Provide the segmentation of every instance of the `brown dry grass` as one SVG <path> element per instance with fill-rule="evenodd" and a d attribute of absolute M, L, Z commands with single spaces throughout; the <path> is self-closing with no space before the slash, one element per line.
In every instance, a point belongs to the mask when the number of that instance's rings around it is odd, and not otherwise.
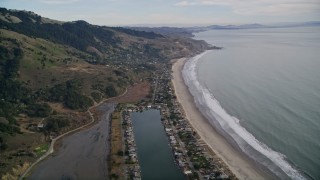
<path fill-rule="evenodd" d="M 19 173 L 17 174 L 18 171 L 25 169 L 25 165 L 36 160 L 37 157 L 33 156 L 30 156 L 26 154 L 24 155 L 16 155 L 20 152 L 33 152 L 34 149 L 41 144 L 45 143 L 45 139 L 43 135 L 40 133 L 25 133 L 21 134 L 17 134 L 14 136 L 7 136 L 6 139 L 8 145 L 8 149 L 5 151 L 0 150 L 0 162 L 3 166 L 0 166 L 0 177 L 5 178 L 1 176 L 7 175 L 7 177 L 18 177 Z"/>
<path fill-rule="evenodd" d="M 123 157 L 125 156 L 120 156 L 119 157 L 118 152 L 123 150 L 122 132 L 121 119 L 120 112 L 117 111 L 112 114 L 111 125 L 111 144 L 110 163 L 110 171 L 111 179 L 118 179 L 116 178 L 111 178 L 113 177 L 117 177 L 120 179 L 124 179 L 124 171 L 123 173 L 124 165 L 124 161 Z"/>
<path fill-rule="evenodd" d="M 108 101 L 107 102 L 127 103 L 135 103 L 145 98 L 149 94 L 150 90 L 150 83 L 146 82 L 142 82 L 137 84 L 136 84 L 132 86 L 127 89 L 127 93 L 124 95 L 120 97 L 111 99 Z"/>
<path fill-rule="evenodd" d="M 16 167 L 12 168 L 12 173 L 7 172 L 7 173 L 0 178 L 3 180 L 15 180 L 19 179 L 19 176 L 31 165 L 29 164 L 31 163 L 27 162 L 21 165 L 17 165 Z"/>

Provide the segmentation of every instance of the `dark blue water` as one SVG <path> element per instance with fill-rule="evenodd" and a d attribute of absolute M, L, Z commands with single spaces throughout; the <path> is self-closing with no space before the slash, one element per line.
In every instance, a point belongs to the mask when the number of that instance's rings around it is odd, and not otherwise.
<path fill-rule="evenodd" d="M 206 105 L 210 112 L 206 116 L 219 127 L 222 131 L 235 140 L 241 149 L 284 179 L 283 172 L 290 178 L 295 179 L 311 176 L 315 179 L 320 179 L 320 28 L 284 28 L 279 29 L 234 30 L 230 31 L 209 31 L 197 34 L 195 38 L 205 40 L 210 43 L 219 46 L 224 46 L 223 50 L 209 52 L 188 62 L 184 69 L 184 76 L 193 94 L 202 105 Z M 253 151 L 259 152 L 254 155 Z"/>
<path fill-rule="evenodd" d="M 150 110 L 146 110 L 142 112 L 136 112 L 132 113 L 132 120 L 135 139 L 138 150 L 138 157 L 139 163 L 141 167 L 141 174 L 143 180 L 157 180 L 155 179 L 164 180 L 181 180 L 186 178 L 182 172 L 174 162 L 173 155 L 169 143 L 168 139 L 165 133 L 163 125 L 161 124 L 161 120 L 160 111 L 152 109 Z"/>

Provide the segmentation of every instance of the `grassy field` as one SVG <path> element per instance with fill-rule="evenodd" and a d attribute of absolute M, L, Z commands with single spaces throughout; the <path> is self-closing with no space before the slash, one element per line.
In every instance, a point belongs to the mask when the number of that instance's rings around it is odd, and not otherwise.
<path fill-rule="evenodd" d="M 34 151 L 37 155 L 39 157 L 46 153 L 46 152 L 49 148 L 49 143 L 45 143 L 43 144 L 42 144 L 38 146 L 34 149 Z"/>

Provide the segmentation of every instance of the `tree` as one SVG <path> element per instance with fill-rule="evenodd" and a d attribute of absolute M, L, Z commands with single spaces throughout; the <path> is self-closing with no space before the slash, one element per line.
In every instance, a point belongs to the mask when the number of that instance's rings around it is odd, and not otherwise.
<path fill-rule="evenodd" d="M 113 97 L 117 96 L 117 92 L 113 85 L 110 85 L 106 87 L 106 89 L 105 94 L 109 97 Z"/>
<path fill-rule="evenodd" d="M 33 104 L 29 105 L 26 109 L 26 113 L 31 117 L 46 117 L 50 115 L 52 111 L 51 107 L 46 103 L 41 103 L 43 104 Z"/>
<path fill-rule="evenodd" d="M 58 132 L 60 129 L 61 128 L 68 126 L 69 126 L 70 123 L 69 123 L 68 119 L 64 118 L 66 117 L 58 116 L 52 116 L 47 119 L 47 123 L 45 128 L 47 131 L 51 131 Z"/>

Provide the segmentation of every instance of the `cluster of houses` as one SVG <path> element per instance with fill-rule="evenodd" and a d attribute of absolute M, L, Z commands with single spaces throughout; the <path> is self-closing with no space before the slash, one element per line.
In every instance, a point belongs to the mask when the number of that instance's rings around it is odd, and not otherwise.
<path fill-rule="evenodd" d="M 188 158 L 193 171 L 197 173 L 202 179 L 229 179 L 229 176 L 224 172 L 224 168 L 220 162 L 216 162 L 213 158 L 208 152 L 206 148 L 207 145 L 198 137 L 196 133 L 187 121 L 186 119 L 179 119 L 174 127 L 176 132 L 177 138 L 180 142 L 185 151 Z"/>
<path fill-rule="evenodd" d="M 172 89 L 170 85 L 171 80 L 171 76 L 170 71 L 166 70 L 165 70 L 161 73 L 161 77 L 158 79 L 157 83 L 158 83 L 156 87 L 158 88 L 155 90 L 154 101 L 155 104 L 162 104 L 168 100 L 172 98 L 173 93 Z"/>
<path fill-rule="evenodd" d="M 156 105 L 161 106 L 162 121 L 171 146 L 177 164 L 183 171 L 189 179 L 234 179 L 234 175 L 220 162 L 219 158 L 215 157 L 209 153 L 209 149 L 206 144 L 200 138 L 189 123 L 185 117 L 179 104 L 174 94 L 174 90 L 171 87 L 171 77 L 169 71 L 163 71 L 162 78 L 158 80 L 158 86 L 156 90 L 155 101 Z"/>
<path fill-rule="evenodd" d="M 177 131 L 175 127 L 175 126 L 172 125 L 169 119 L 169 111 L 165 105 L 163 105 L 163 107 L 161 110 L 161 114 L 163 118 L 162 119 L 162 124 L 164 125 L 165 131 L 168 137 L 173 153 L 175 160 L 177 164 L 183 171 L 187 176 L 194 176 L 193 171 L 194 173 L 192 166 L 190 166 L 190 160 L 184 148 L 182 143 L 177 135 Z"/>
<path fill-rule="evenodd" d="M 140 180 L 141 178 L 141 172 L 137 156 L 137 151 L 136 144 L 134 139 L 134 135 L 131 118 L 128 112 L 127 111 L 123 111 L 122 118 L 123 116 L 123 132 L 125 148 L 125 161 L 127 169 L 127 171 L 126 173 L 128 178 L 126 179 Z"/>

